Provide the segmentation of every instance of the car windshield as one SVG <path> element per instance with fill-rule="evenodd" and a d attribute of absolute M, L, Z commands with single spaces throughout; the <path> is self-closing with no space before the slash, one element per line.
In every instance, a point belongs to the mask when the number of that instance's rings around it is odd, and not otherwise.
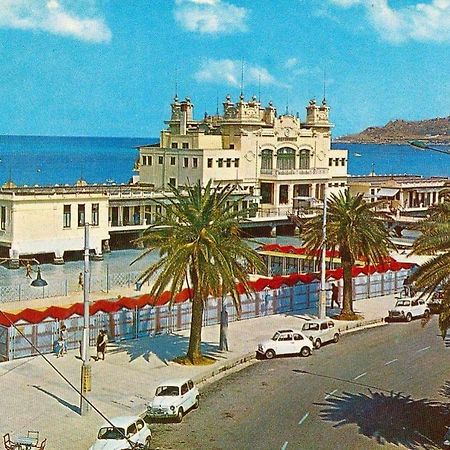
<path fill-rule="evenodd" d="M 119 440 L 124 439 L 125 435 L 124 429 L 120 428 L 110 427 L 104 427 L 99 430 L 98 435 L 98 439 L 103 440 Z"/>
<path fill-rule="evenodd" d="M 396 302 L 396 306 L 410 306 L 410 301 L 408 300 L 400 300 Z"/>
<path fill-rule="evenodd" d="M 273 335 L 272 340 L 277 341 L 280 335 L 280 334 L 281 333 L 277 332 Z"/>
<path fill-rule="evenodd" d="M 177 386 L 159 386 L 156 391 L 156 396 L 178 396 L 179 394 L 179 387 Z"/>
<path fill-rule="evenodd" d="M 303 330 L 308 331 L 315 330 L 319 330 L 319 324 L 317 323 L 305 323 L 302 328 Z"/>

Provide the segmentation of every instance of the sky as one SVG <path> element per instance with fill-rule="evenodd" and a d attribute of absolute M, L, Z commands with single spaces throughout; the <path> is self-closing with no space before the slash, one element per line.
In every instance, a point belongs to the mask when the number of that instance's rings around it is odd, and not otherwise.
<path fill-rule="evenodd" d="M 415 120 L 450 116 L 450 0 L 94 0 L 0 0 L 0 134 L 40 135 L 158 137 L 170 113 L 170 104 L 176 91 L 180 98 L 190 97 L 195 106 L 194 117 L 201 119 L 205 113 L 214 114 L 228 93 L 236 101 L 242 88 L 246 99 L 257 94 L 264 106 L 271 100 L 280 112 L 298 113 L 304 119 L 306 106 L 311 97 L 321 101 L 324 93 L 330 106 L 334 137 L 363 130 L 367 127 L 383 125 L 393 119 Z"/>

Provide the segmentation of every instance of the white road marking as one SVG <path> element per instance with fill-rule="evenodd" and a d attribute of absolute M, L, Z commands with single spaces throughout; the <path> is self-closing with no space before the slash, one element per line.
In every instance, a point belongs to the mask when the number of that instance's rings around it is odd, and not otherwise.
<path fill-rule="evenodd" d="M 430 346 L 423 348 L 419 350 L 417 350 L 417 352 L 421 352 L 427 350 L 431 348 Z"/>
<path fill-rule="evenodd" d="M 286 441 L 281 448 L 281 450 L 286 450 L 287 446 L 288 446 L 288 442 Z"/>
<path fill-rule="evenodd" d="M 337 389 L 334 390 L 326 395 L 325 398 L 326 399 L 327 399 L 335 393 L 337 392 Z"/>
<path fill-rule="evenodd" d="M 353 380 L 356 380 L 366 375 L 368 373 L 366 372 L 363 373 L 354 378 Z"/>
<path fill-rule="evenodd" d="M 398 361 L 398 359 L 394 359 L 390 361 L 386 363 L 385 362 L 385 366 L 389 365 L 397 361 Z"/>
<path fill-rule="evenodd" d="M 306 413 L 299 422 L 298 425 L 301 425 L 306 419 L 309 415 L 309 413 Z"/>

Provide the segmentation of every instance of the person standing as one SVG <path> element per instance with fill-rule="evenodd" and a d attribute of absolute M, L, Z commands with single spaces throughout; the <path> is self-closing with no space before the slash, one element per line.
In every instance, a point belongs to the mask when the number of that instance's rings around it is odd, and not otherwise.
<path fill-rule="evenodd" d="M 31 274 L 32 272 L 32 267 L 30 263 L 28 262 L 27 261 L 26 268 L 26 278 L 30 278 L 31 280 L 32 276 Z"/>
<path fill-rule="evenodd" d="M 404 280 L 403 283 L 404 294 L 406 297 L 410 297 L 411 295 L 411 288 L 410 279 L 408 275 Z"/>
<path fill-rule="evenodd" d="M 339 309 L 340 305 L 338 300 L 339 296 L 339 287 L 334 283 L 332 283 L 331 288 L 332 293 L 331 298 L 331 307 L 332 309 L 335 302 L 336 304 Z"/>
<path fill-rule="evenodd" d="M 63 323 L 60 329 L 60 340 L 62 344 L 62 348 L 61 353 L 63 353 L 67 354 L 67 344 L 68 334 L 66 326 Z"/>
<path fill-rule="evenodd" d="M 78 282 L 78 286 L 79 286 L 82 291 L 84 286 L 83 283 L 83 273 L 81 272 L 79 273 Z"/>
<path fill-rule="evenodd" d="M 107 334 L 105 330 L 101 329 L 97 338 L 97 356 L 96 360 L 98 361 L 100 359 L 104 360 L 105 359 L 105 355 L 106 347 L 108 342 L 108 338 Z"/>

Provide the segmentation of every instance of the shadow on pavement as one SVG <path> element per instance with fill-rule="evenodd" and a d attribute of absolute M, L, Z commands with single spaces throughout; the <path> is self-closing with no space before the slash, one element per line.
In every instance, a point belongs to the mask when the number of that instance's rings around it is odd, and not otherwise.
<path fill-rule="evenodd" d="M 108 347 L 108 353 L 111 354 L 122 352 L 126 352 L 132 361 L 142 356 L 149 363 L 152 357 L 156 357 L 163 362 L 171 360 L 186 353 L 188 348 L 189 338 L 178 334 L 162 334 L 162 335 L 142 337 L 138 339 L 118 342 L 114 343 L 114 347 Z M 218 344 L 202 342 L 201 347 L 203 354 L 218 359 L 223 358 L 223 355 L 219 352 L 219 348 Z"/>
<path fill-rule="evenodd" d="M 79 414 L 80 411 L 78 406 L 72 404 L 64 400 L 56 395 L 37 385 L 33 385 L 31 386 L 39 391 L 44 393 L 58 401 L 63 406 L 68 408 L 74 412 L 78 414 Z"/>
<path fill-rule="evenodd" d="M 315 405 L 322 407 L 320 415 L 323 420 L 334 422 L 336 427 L 353 424 L 357 425 L 360 433 L 370 438 L 375 438 L 380 444 L 389 443 L 415 449 L 419 447 L 431 448 L 430 445 L 439 446 L 446 431 L 446 427 L 449 423 L 450 405 L 426 399 L 415 400 L 409 396 L 398 393 L 392 393 L 374 392 L 369 389 L 369 394 L 344 392 L 340 395 L 329 398 L 324 402 Z"/>

